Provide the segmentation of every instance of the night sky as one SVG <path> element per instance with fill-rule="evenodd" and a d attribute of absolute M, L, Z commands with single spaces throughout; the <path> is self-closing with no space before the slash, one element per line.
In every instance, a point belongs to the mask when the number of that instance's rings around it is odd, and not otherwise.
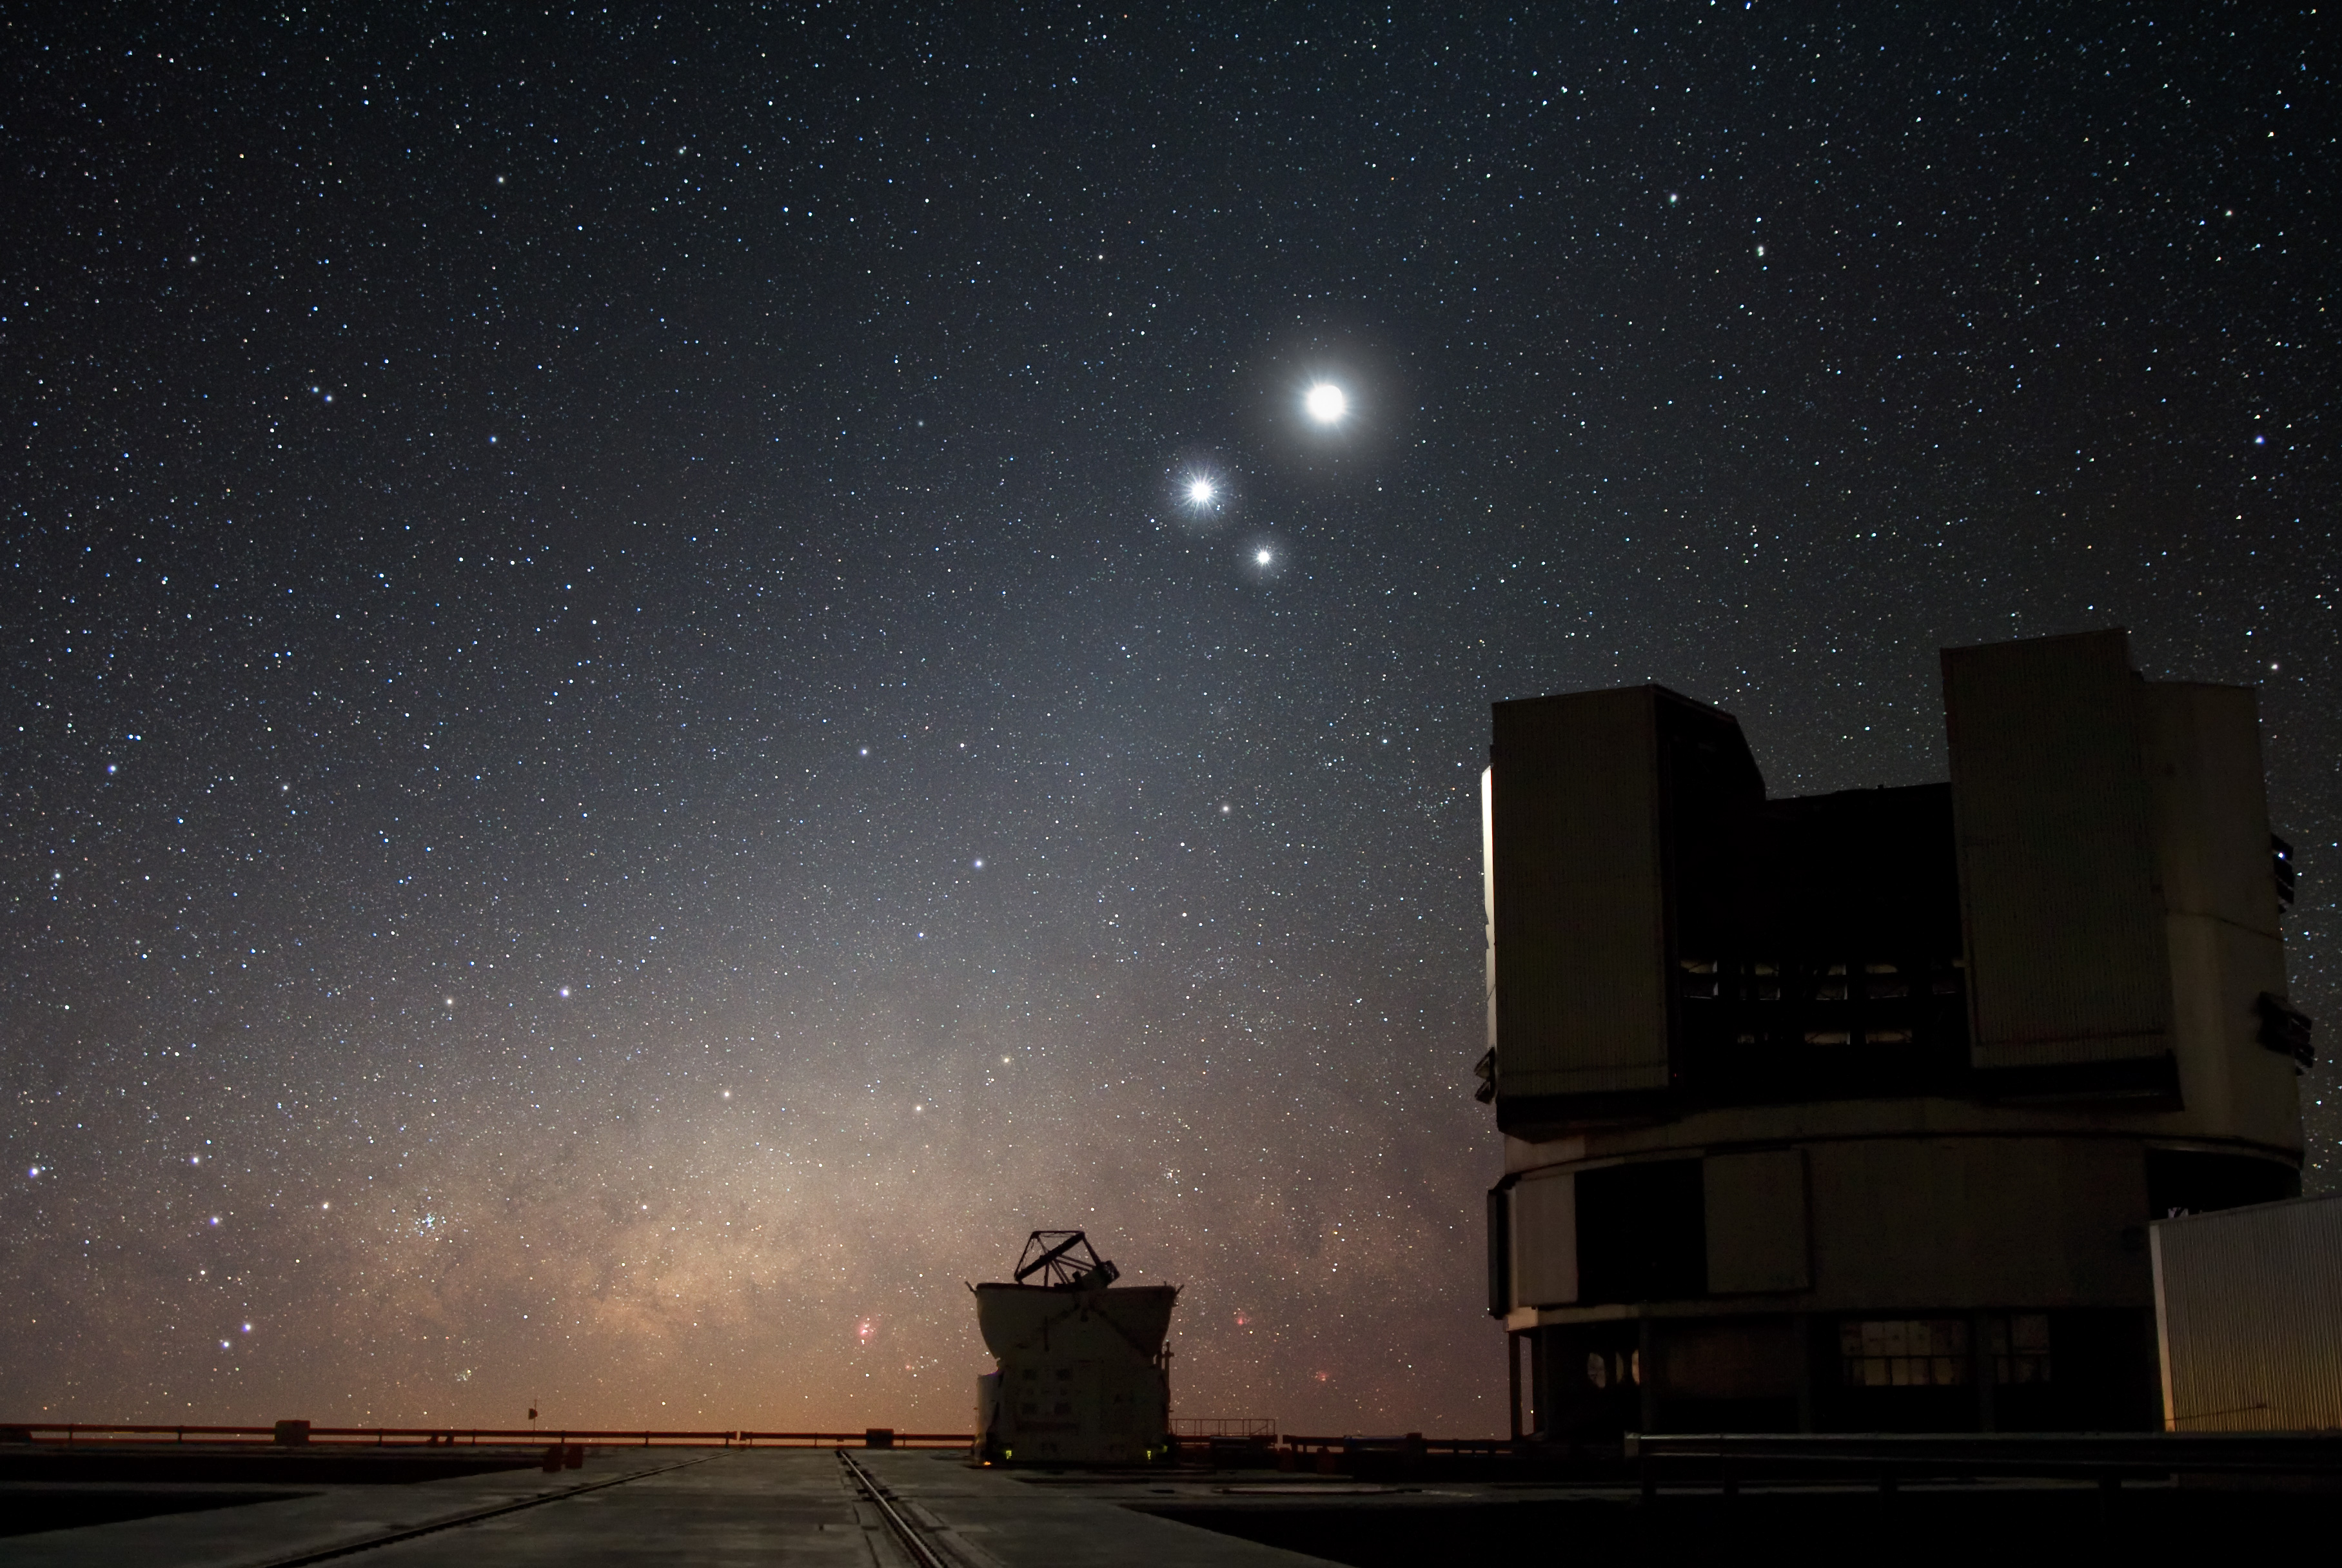
<path fill-rule="evenodd" d="M 983 1353 L 964 1281 L 1004 1277 L 1029 1228 L 1086 1225 L 1131 1281 L 1177 1281 L 1177 1413 L 1277 1417 L 1288 1430 L 1488 1432 L 1504 1426 L 1503 1335 L 1485 1316 L 1482 1208 L 1501 1150 L 1470 1074 L 1482 1043 L 1477 786 L 1491 700 L 1655 680 L 1736 713 L 1778 794 L 1944 777 L 1937 647 L 2123 624 L 2145 674 L 2258 686 L 2275 816 L 2306 865 L 2289 938 L 2296 1001 L 2334 1028 L 2342 715 L 2337 93 L 2330 23 L 2249 6 L 1734 5 L 1529 6 L 1520 17 L 1347 8 L 475 11 L 430 5 L 112 15 L 37 5 L 0 18 L 0 397 L 5 397 L 5 925 L 0 1418 L 515 1424 L 533 1400 L 555 1424 L 965 1429 Z M 2313 1107 L 2311 1189 L 2331 1185 L 2340 1115 Z"/>

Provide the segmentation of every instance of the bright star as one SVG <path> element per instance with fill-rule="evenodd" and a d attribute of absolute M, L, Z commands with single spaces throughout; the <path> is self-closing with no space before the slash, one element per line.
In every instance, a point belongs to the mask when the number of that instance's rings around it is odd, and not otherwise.
<path fill-rule="evenodd" d="M 1187 487 L 1187 496 L 1191 503 L 1200 505 L 1207 504 L 1213 499 L 1216 493 L 1214 485 L 1207 479 L 1198 478 L 1192 481 Z"/>
<path fill-rule="evenodd" d="M 1273 558 L 1272 552 L 1265 547 L 1257 551 L 1256 554 L 1256 563 L 1264 565 L 1269 564 Z"/>
<path fill-rule="evenodd" d="M 1310 418 L 1321 424 L 1333 424 L 1344 418 L 1347 411 L 1347 397 L 1340 387 L 1330 383 L 1319 383 L 1310 387 L 1305 397 L 1305 408 Z"/>

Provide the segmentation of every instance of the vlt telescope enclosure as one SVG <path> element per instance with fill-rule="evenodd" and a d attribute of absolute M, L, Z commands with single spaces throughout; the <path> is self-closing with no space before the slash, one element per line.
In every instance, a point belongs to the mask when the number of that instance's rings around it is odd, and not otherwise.
<path fill-rule="evenodd" d="M 1655 685 L 1496 703 L 1483 801 L 1488 1040 L 1479 1075 L 1505 1140 L 1505 1176 L 1488 1194 L 1490 1310 L 1510 1334 L 1515 1432 L 1557 1441 L 1608 1442 L 1625 1431 L 2142 1429 L 2162 1425 L 2148 1222 L 2297 1194 L 2303 1143 L 2297 1076 L 2310 1059 L 2310 1022 L 2289 1004 L 2280 920 L 2293 895 L 2291 853 L 2268 823 L 2255 694 L 2244 687 L 2141 679 L 2119 629 L 1947 651 L 1941 656 L 1949 782 L 1772 799 L 1732 715 Z"/>

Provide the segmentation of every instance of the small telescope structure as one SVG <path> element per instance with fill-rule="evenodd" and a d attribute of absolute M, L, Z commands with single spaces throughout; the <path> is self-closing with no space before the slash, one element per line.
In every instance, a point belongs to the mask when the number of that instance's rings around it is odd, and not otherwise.
<path fill-rule="evenodd" d="M 976 1457 L 986 1463 L 1136 1463 L 1157 1458 L 1169 1451 L 1168 1359 L 1164 1344 L 1178 1286 L 1115 1286 L 1120 1271 L 1098 1254 L 1082 1230 L 1032 1232 L 1010 1282 L 973 1285 L 981 1332 L 998 1368 L 977 1378 Z"/>

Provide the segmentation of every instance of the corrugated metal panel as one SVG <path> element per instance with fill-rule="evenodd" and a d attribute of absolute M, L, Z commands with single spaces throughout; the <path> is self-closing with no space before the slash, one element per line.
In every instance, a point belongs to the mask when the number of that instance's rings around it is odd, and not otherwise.
<path fill-rule="evenodd" d="M 1668 1083 L 1668 1044 L 1655 694 L 1648 687 L 1496 704 L 1490 785 L 1496 1000 L 1502 1094 L 1507 1097 L 1663 1089 Z"/>
<path fill-rule="evenodd" d="M 2330 1195 L 2158 1221 L 2150 1229 L 2167 1429 L 2186 1431 L 2342 1429 L 2342 1197 Z"/>
<path fill-rule="evenodd" d="M 1570 1172 L 1525 1177 L 1513 1190 L 1509 1205 L 1512 1220 L 1511 1263 L 1516 1306 L 1549 1306 L 1574 1303 L 1579 1295 L 1575 1178 Z"/>
<path fill-rule="evenodd" d="M 2027 1067 L 2165 1055 L 2170 1049 L 2170 985 L 2162 910 L 2150 841 L 2147 789 L 2139 750 L 2139 684 L 2128 666 L 2126 633 L 2114 631 L 1944 652 L 1943 669 L 1973 1017 L 1972 1060 L 1980 1068 Z"/>
<path fill-rule="evenodd" d="M 1512 1283 L 1512 1264 L 1510 1197 L 1512 1183 L 1509 1178 L 1486 1192 L 1487 1258 L 1488 1271 L 1488 1313 L 1494 1317 L 1504 1317 L 1515 1304 Z"/>
<path fill-rule="evenodd" d="M 1495 914 L 1496 904 L 1496 858 L 1493 791 L 1493 768 L 1484 768 L 1481 779 L 1485 976 L 1486 1046 L 1493 1051 L 1497 1043 L 1496 974 Z"/>
<path fill-rule="evenodd" d="M 2162 881 L 2173 998 L 2172 1033 L 2188 1109 L 2199 1133 L 2298 1145 L 2298 1093 L 2291 1058 L 2259 1044 L 2258 996 L 2288 994 L 2255 700 L 2249 688 L 2157 682 L 2147 685 L 2144 742 L 2156 854 Z"/>
<path fill-rule="evenodd" d="M 2145 685 L 2144 752 L 2150 783 L 2154 840 L 2166 904 L 2172 914 L 2206 915 L 2277 940 L 2280 934 L 2256 697 L 2249 688 L 2187 683 L 2152 683 Z"/>
<path fill-rule="evenodd" d="M 1703 1167 L 1708 1290 L 1719 1293 L 1776 1292 L 1805 1289 L 1810 1283 L 1807 1190 L 1803 1150 L 1791 1149 L 1707 1157 Z"/>

